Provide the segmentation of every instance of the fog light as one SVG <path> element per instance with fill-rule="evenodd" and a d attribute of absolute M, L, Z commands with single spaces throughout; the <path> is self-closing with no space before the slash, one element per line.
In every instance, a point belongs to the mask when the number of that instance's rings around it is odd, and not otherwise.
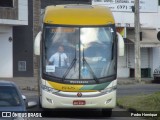
<path fill-rule="evenodd" d="M 53 104 L 53 100 L 48 98 L 45 99 L 50 103 Z"/>
<path fill-rule="evenodd" d="M 104 103 L 107 104 L 113 99 L 109 99 Z"/>

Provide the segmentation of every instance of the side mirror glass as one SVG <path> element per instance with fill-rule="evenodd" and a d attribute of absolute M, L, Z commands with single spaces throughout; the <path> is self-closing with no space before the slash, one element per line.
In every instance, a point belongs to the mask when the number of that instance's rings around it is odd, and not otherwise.
<path fill-rule="evenodd" d="M 22 95 L 22 99 L 25 101 L 26 100 L 26 96 L 24 95 Z"/>
<path fill-rule="evenodd" d="M 33 101 L 29 101 L 27 104 L 27 108 L 32 108 L 37 106 L 37 102 Z"/>
<path fill-rule="evenodd" d="M 34 54 L 36 55 L 40 55 L 40 45 L 42 33 L 41 30 L 37 35 L 34 42 Z"/>

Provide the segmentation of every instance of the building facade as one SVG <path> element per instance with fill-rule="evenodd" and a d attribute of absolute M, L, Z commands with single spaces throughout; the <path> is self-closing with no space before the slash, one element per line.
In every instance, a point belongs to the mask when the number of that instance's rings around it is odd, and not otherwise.
<path fill-rule="evenodd" d="M 160 42 L 157 37 L 157 34 L 160 30 L 160 24 L 159 20 L 160 16 L 160 0 L 159 1 L 155 0 L 140 0 L 140 26 L 141 30 L 140 35 L 140 47 L 141 53 L 140 51 L 141 57 L 141 77 L 153 77 L 153 73 L 156 68 L 160 66 Z M 93 0 L 91 4 L 95 4 L 107 6 L 111 9 L 115 18 L 116 24 L 116 26 L 122 29 L 123 37 L 124 35 L 125 47 L 125 55 L 122 57 L 118 57 L 118 77 L 128 78 L 129 77 L 134 77 L 135 63 L 135 54 L 134 45 L 135 47 L 134 40 L 134 11 L 133 13 L 134 0 L 129 0 L 113 1 L 115 0 L 109 1 L 103 0 L 97 1 L 99 0 Z"/>
<path fill-rule="evenodd" d="M 0 77 L 13 77 L 14 75 L 14 66 L 15 62 L 14 59 L 15 55 L 13 49 L 14 51 L 15 46 L 13 45 L 20 43 L 17 43 L 17 39 L 14 36 L 14 27 L 17 26 L 24 26 L 28 25 L 28 1 L 26 0 L 2 0 L 4 1 L 0 1 L 0 55 L 1 59 L 0 60 Z M 25 69 L 22 64 L 23 64 L 22 61 L 17 62 L 19 63 L 16 62 L 16 66 L 19 71 L 23 70 Z M 19 34 L 21 34 L 20 32 Z M 22 40 L 23 42 L 23 39 Z"/>
<path fill-rule="evenodd" d="M 27 3 L 27 10 L 22 10 L 28 13 L 23 14 L 23 15 L 28 17 L 27 22 L 28 20 L 28 24 L 26 25 L 17 26 L 13 26 L 13 36 L 14 40 L 13 45 L 13 77 L 32 77 L 33 75 L 33 1 L 31 0 L 25 0 Z M 20 1 L 22 0 L 18 0 Z"/>

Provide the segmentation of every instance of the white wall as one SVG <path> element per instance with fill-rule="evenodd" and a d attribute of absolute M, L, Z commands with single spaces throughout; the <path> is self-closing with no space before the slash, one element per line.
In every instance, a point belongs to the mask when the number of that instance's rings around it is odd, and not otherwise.
<path fill-rule="evenodd" d="M 134 13 L 132 11 L 131 6 L 134 6 L 134 0 L 127 0 L 126 3 L 124 1 L 120 1 L 110 0 L 104 2 L 104 0 L 99 1 L 93 0 L 92 0 L 92 4 L 95 5 L 101 5 L 109 7 L 113 14 L 115 18 L 116 23 L 119 23 L 118 26 L 125 27 L 129 27 L 128 25 L 126 26 L 125 23 L 130 24 L 130 27 L 134 27 Z M 160 23 L 158 18 L 160 18 L 160 7 L 158 5 L 158 0 L 140 0 L 140 22 L 142 26 L 140 27 L 155 28 L 160 28 Z"/>
<path fill-rule="evenodd" d="M 13 38 L 12 33 L 12 27 L 10 26 L 0 26 L 0 77 L 9 77 L 9 78 L 13 77 L 13 41 L 10 42 L 9 39 L 9 37 Z"/>
<path fill-rule="evenodd" d="M 117 77 L 120 78 L 128 78 L 130 74 L 129 69 L 130 68 L 122 67 L 118 67 L 117 72 Z"/>
<path fill-rule="evenodd" d="M 18 13 L 19 21 L 28 21 L 28 0 L 18 0 L 18 8 L 19 6 Z"/>
<path fill-rule="evenodd" d="M 141 27 L 144 28 L 160 28 L 160 24 L 159 20 L 160 16 L 160 13 L 141 13 L 140 15 L 140 19 Z M 125 12 L 127 13 L 121 12 L 113 12 L 113 13 L 116 23 L 121 23 L 123 27 L 124 26 L 125 26 L 126 23 L 131 25 L 130 26 L 130 27 L 134 27 L 134 13 L 129 13 Z"/>
<path fill-rule="evenodd" d="M 158 7 L 158 12 L 156 13 L 140 13 L 140 19 L 141 27 L 144 28 L 154 28 L 158 29 L 159 28 L 160 30 L 160 24 L 159 20 L 160 16 L 160 7 Z M 116 23 L 121 23 L 122 26 L 125 26 L 127 22 L 128 23 L 130 24 L 130 27 L 134 27 L 134 13 L 130 12 L 113 12 L 113 14 L 115 18 Z"/>
<path fill-rule="evenodd" d="M 141 56 L 141 68 L 149 68 L 150 67 L 150 63 L 149 60 L 150 62 L 149 57 L 149 48 L 141 48 L 141 54 L 140 52 Z M 133 45 L 129 47 L 128 55 L 129 53 L 128 60 L 128 64 L 129 68 L 134 68 L 135 64 L 135 56 L 134 52 L 135 54 L 134 50 L 134 46 Z"/>
<path fill-rule="evenodd" d="M 11 25 L 28 25 L 28 0 L 18 0 L 18 20 L 8 19 L 0 19 L 0 24 Z"/>
<path fill-rule="evenodd" d="M 128 51 L 127 53 L 128 49 L 126 44 L 125 47 L 125 52 L 124 56 L 120 56 L 122 57 L 118 56 L 118 62 L 117 73 L 117 77 L 120 78 L 128 78 L 129 76 L 129 69 L 127 64 L 128 60 Z"/>

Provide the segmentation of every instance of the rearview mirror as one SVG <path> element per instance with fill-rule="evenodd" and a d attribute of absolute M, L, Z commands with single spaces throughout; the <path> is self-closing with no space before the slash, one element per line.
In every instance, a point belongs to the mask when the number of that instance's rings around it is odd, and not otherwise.
<path fill-rule="evenodd" d="M 25 101 L 26 100 L 26 96 L 24 95 L 22 95 L 22 99 Z"/>
<path fill-rule="evenodd" d="M 124 40 L 122 36 L 117 32 L 118 42 L 118 55 L 120 56 L 124 56 Z"/>
<path fill-rule="evenodd" d="M 32 108 L 37 106 L 37 102 L 33 101 L 29 101 L 27 104 L 27 108 Z"/>
<path fill-rule="evenodd" d="M 40 45 L 42 33 L 41 30 L 37 35 L 34 42 L 34 54 L 36 55 L 40 55 Z"/>

